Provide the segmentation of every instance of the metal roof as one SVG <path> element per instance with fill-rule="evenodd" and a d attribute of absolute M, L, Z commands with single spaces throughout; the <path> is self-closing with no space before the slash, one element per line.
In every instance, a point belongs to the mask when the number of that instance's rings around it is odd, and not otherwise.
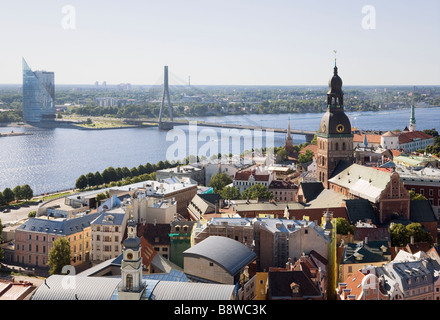
<path fill-rule="evenodd" d="M 115 225 L 120 226 L 123 224 L 126 214 L 125 212 L 115 212 L 108 211 L 101 213 L 101 215 L 94 220 L 91 224 L 108 225 Z"/>
<path fill-rule="evenodd" d="M 32 297 L 32 300 L 110 300 L 115 290 L 121 281 L 120 277 L 116 278 L 106 277 L 88 277 L 80 276 L 58 275 L 53 275 L 45 279 L 44 283 L 39 286 Z"/>
<path fill-rule="evenodd" d="M 245 245 L 235 240 L 226 237 L 218 236 L 210 236 L 192 247 L 183 252 L 184 257 L 201 257 L 207 259 L 216 263 L 232 275 L 234 275 L 244 267 L 255 259 L 256 259 L 256 254 Z"/>
<path fill-rule="evenodd" d="M 187 282 L 165 281 L 160 281 L 155 286 L 150 296 L 150 300 L 229 300 L 234 299 L 234 293 L 235 287 L 234 285 L 197 283 Z"/>
<path fill-rule="evenodd" d="M 58 235 L 65 236 L 76 233 L 81 231 L 85 228 L 90 226 L 91 222 L 98 217 L 99 213 L 92 213 L 81 217 L 59 220 L 51 220 L 40 218 L 30 218 L 16 230 L 20 230 L 30 232 L 40 232 L 48 234 L 53 234 Z"/>

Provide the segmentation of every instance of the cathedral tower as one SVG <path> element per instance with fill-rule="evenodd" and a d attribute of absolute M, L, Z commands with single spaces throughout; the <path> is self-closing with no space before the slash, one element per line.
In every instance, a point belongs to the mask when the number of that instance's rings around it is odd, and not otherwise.
<path fill-rule="evenodd" d="M 329 90 L 327 94 L 327 109 L 321 120 L 319 129 L 317 133 L 317 180 L 322 182 L 325 188 L 328 188 L 328 182 L 334 170 L 340 161 L 346 161 L 351 164 L 354 158 L 353 153 L 353 136 L 349 119 L 344 112 L 343 100 L 342 81 L 338 74 L 338 70 L 335 59 L 334 75 L 329 81 Z"/>

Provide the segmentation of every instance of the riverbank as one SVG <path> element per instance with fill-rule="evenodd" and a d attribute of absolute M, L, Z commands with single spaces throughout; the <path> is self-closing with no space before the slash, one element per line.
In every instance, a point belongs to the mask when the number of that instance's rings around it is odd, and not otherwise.
<path fill-rule="evenodd" d="M 0 132 L 0 137 L 8 137 L 19 136 L 28 135 L 32 135 L 32 133 L 26 132 L 16 132 L 13 131 L 9 132 Z"/>

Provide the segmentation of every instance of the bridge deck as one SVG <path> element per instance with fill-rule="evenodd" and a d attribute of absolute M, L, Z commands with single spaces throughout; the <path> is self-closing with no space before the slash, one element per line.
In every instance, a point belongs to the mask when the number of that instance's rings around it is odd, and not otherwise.
<path fill-rule="evenodd" d="M 257 126 L 225 123 L 215 123 L 200 121 L 193 121 L 184 120 L 180 121 L 162 121 L 162 127 L 171 128 L 178 125 L 187 125 L 191 122 L 195 122 L 199 126 L 210 127 L 238 129 L 263 130 L 268 131 L 272 131 L 278 133 L 287 133 L 287 129 L 283 128 L 277 128 Z M 317 132 L 308 130 L 290 129 L 291 134 L 304 135 L 313 135 Z M 134 120 L 128 121 L 133 124 L 138 123 L 136 124 L 147 123 L 157 123 L 157 121 L 147 120 L 143 120 L 137 119 L 139 120 Z"/>

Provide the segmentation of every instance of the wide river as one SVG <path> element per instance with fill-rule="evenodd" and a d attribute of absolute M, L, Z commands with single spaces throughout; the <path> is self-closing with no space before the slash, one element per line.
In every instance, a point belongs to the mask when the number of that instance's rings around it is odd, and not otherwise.
<path fill-rule="evenodd" d="M 109 166 L 130 168 L 147 163 L 156 163 L 161 160 L 167 160 L 167 150 L 178 145 L 177 140 L 167 141 L 167 131 L 160 131 L 156 128 L 140 128 L 97 130 L 81 130 L 60 128 L 46 129 L 31 127 L 0 127 L 0 132 L 27 132 L 32 134 L 23 136 L 0 137 L 0 191 L 7 187 L 13 188 L 17 185 L 29 184 L 34 191 L 34 195 L 74 188 L 76 179 L 81 175 L 90 172 L 102 171 Z M 289 118 L 292 129 L 317 130 L 322 116 L 317 114 L 294 114 L 248 115 L 198 118 L 199 121 L 245 124 L 264 127 L 286 128 Z M 409 123 L 410 109 L 402 109 L 389 111 L 348 113 L 352 126 L 360 129 L 385 131 L 399 129 L 403 130 Z M 416 108 L 417 130 L 432 129 L 440 130 L 440 108 Z M 199 142 L 197 148 L 191 148 L 191 138 L 187 126 L 183 130 L 188 134 L 187 155 L 192 154 L 206 144 L 206 140 Z M 274 134 L 274 146 L 284 145 L 285 134 Z M 301 143 L 305 141 L 303 136 L 293 136 L 295 143 Z M 198 133 L 206 129 L 198 125 Z M 221 139 L 220 130 L 215 129 Z"/>

